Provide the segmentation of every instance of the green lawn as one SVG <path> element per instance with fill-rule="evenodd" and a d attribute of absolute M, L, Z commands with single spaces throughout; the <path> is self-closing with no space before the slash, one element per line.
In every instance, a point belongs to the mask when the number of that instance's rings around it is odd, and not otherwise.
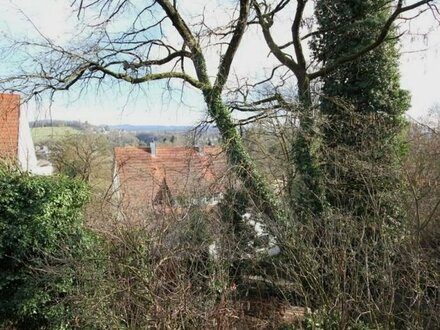
<path fill-rule="evenodd" d="M 40 143 L 44 141 L 51 140 L 51 139 L 55 140 L 68 135 L 78 134 L 82 133 L 80 131 L 74 128 L 68 127 L 37 127 L 31 129 L 33 141 L 36 144 Z"/>

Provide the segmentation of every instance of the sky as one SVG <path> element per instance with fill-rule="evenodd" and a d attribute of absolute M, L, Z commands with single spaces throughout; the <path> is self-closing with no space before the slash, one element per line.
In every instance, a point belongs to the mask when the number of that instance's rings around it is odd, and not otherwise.
<path fill-rule="evenodd" d="M 132 90 L 127 86 L 110 84 L 101 89 L 98 95 L 94 89 L 82 94 L 79 99 L 75 94 L 64 93 L 56 95 L 52 103 L 47 102 L 37 103 L 31 102 L 24 106 L 30 111 L 32 119 L 61 119 L 87 121 L 94 124 L 176 125 L 192 125 L 205 118 L 203 99 L 197 91 L 189 89 L 182 93 L 178 90 L 171 94 L 164 92 L 164 83 L 158 83 L 144 88 Z M 416 19 L 404 24 L 401 29 L 412 32 L 402 37 L 401 50 L 401 81 L 402 87 L 409 90 L 412 96 L 412 107 L 408 113 L 411 117 L 418 118 L 426 114 L 433 105 L 440 102 L 440 28 L 430 13 L 426 13 Z M 42 33 L 61 44 L 68 42 L 77 29 L 77 20 L 70 7 L 71 0 L 0 0 L 2 4 L 0 15 L 0 35 L 18 38 L 35 36 L 34 24 Z M 246 34 L 234 61 L 232 77 L 252 77 L 264 67 L 269 67 L 273 60 L 267 57 L 268 52 L 261 34 L 252 29 Z M 190 17 L 199 13 L 206 0 L 186 0 L 186 14 Z M 208 1 L 208 13 L 212 14 L 211 18 L 220 21 L 227 18 L 224 10 L 212 1 Z M 218 55 L 214 52 L 208 55 L 209 67 L 214 73 L 218 60 Z M 283 33 L 280 27 L 280 31 L 274 30 L 274 35 L 280 39 Z M 0 61 L 0 71 L 3 66 Z"/>

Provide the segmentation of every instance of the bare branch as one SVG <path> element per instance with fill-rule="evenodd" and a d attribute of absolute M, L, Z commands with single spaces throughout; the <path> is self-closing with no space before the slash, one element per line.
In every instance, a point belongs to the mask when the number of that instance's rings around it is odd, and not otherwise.
<path fill-rule="evenodd" d="M 257 1 L 253 0 L 252 2 L 254 10 L 255 10 L 261 27 L 263 32 L 263 35 L 269 48 L 276 58 L 284 65 L 294 72 L 300 71 L 300 66 L 287 54 L 282 51 L 280 47 L 276 43 L 271 35 L 270 28 L 273 23 L 273 21 L 266 16 L 266 15 L 262 13 L 260 6 Z"/>
<path fill-rule="evenodd" d="M 303 17 L 305 6 L 308 0 L 298 0 L 296 9 L 295 16 L 291 29 L 292 37 L 292 41 L 294 46 L 296 57 L 298 64 L 301 68 L 306 68 L 306 63 L 300 37 L 300 27 Z"/>
<path fill-rule="evenodd" d="M 205 85 L 192 77 L 184 73 L 180 72 L 168 72 L 147 74 L 141 77 L 134 77 L 128 74 L 124 73 L 120 73 L 112 71 L 100 65 L 91 63 L 89 69 L 89 70 L 94 71 L 100 71 L 113 77 L 122 80 L 126 81 L 132 84 L 140 84 L 145 82 L 158 80 L 172 78 L 178 78 L 183 80 L 187 82 L 193 86 L 199 89 L 204 89 Z"/>
<path fill-rule="evenodd" d="M 189 48 L 192 54 L 192 58 L 197 75 L 199 80 L 206 86 L 210 85 L 209 76 L 208 78 L 207 72 L 206 61 L 204 57 L 200 46 L 198 42 L 192 33 L 188 26 L 174 6 L 169 0 L 157 0 L 157 3 L 161 6 L 184 41 L 184 42 Z"/>
<path fill-rule="evenodd" d="M 191 53 L 190 53 L 186 51 L 178 51 L 176 52 L 171 54 L 164 58 L 156 60 L 151 60 L 141 61 L 137 63 L 130 63 L 124 62 L 128 67 L 126 68 L 131 68 L 138 69 L 136 68 L 146 67 L 154 65 L 162 65 L 167 63 L 171 61 L 176 58 L 188 57 L 189 58 L 191 57 Z"/>
<path fill-rule="evenodd" d="M 250 0 L 240 0 L 240 13 L 237 24 L 227 50 L 220 64 L 218 72 L 214 86 L 214 89 L 221 92 L 229 74 L 230 68 L 235 54 L 237 50 L 247 25 L 247 21 L 249 13 L 250 5 Z"/>

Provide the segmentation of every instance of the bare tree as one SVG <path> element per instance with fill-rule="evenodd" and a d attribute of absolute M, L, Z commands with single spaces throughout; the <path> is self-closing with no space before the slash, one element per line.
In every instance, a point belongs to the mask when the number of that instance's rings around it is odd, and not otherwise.
<path fill-rule="evenodd" d="M 140 6 L 136 6 L 135 1 L 123 0 L 77 0 L 73 2 L 78 17 L 82 17 L 89 11 L 98 12 L 99 21 L 93 25 L 93 34 L 86 38 L 87 43 L 65 47 L 59 46 L 43 35 L 43 42 L 25 41 L 16 43 L 14 47 L 21 47 L 25 49 L 40 50 L 39 56 L 33 58 L 34 65 L 24 72 L 0 80 L 0 89 L 10 91 L 18 91 L 32 97 L 69 89 L 75 85 L 85 87 L 96 82 L 100 85 L 107 77 L 137 85 L 165 79 L 169 84 L 176 80 L 181 81 L 185 87 L 195 88 L 203 94 L 208 114 L 213 120 L 222 135 L 224 146 L 230 162 L 239 177 L 250 192 L 257 206 L 270 218 L 278 220 L 282 217 L 277 201 L 264 178 L 257 170 L 253 161 L 244 147 L 228 108 L 224 102 L 222 96 L 231 68 L 234 57 L 247 27 L 251 6 L 251 0 L 239 0 L 236 8 L 232 9 L 231 19 L 225 27 L 209 28 L 203 14 L 198 23 L 191 25 L 181 12 L 177 1 L 157 0 L 142 2 Z M 221 42 L 227 51 L 220 51 L 218 67 L 214 73 L 209 72 L 206 55 L 210 36 L 220 34 L 226 41 Z M 111 32 L 111 25 L 124 12 L 135 8 L 136 14 L 131 19 L 131 27 L 125 31 L 116 35 Z M 203 44 L 204 39 L 208 40 L 208 44 Z"/>
<path fill-rule="evenodd" d="M 62 139 L 53 142 L 51 148 L 51 159 L 58 173 L 61 173 L 74 178 L 78 178 L 90 184 L 94 177 L 99 176 L 103 170 L 104 165 L 108 165 L 110 155 L 109 144 L 105 136 L 86 132 L 87 133 L 67 136 Z"/>
<path fill-rule="evenodd" d="M 312 100 L 311 86 L 313 82 L 337 69 L 341 65 L 354 60 L 380 46 L 388 37 L 393 24 L 403 14 L 418 8 L 436 10 L 433 0 L 424 0 L 405 5 L 403 0 L 397 1 L 391 15 L 373 42 L 331 63 L 314 66 L 312 60 L 308 61 L 304 49 L 308 38 L 323 31 L 316 31 L 303 34 L 303 26 L 307 25 L 307 19 L 304 14 L 308 0 L 291 1 L 287 0 L 270 1 L 240 0 L 230 9 L 227 4 L 221 3 L 221 8 L 229 9 L 230 19 L 225 25 L 217 26 L 208 21 L 204 11 L 197 19 L 196 24 L 191 24 L 181 2 L 166 0 L 135 1 L 131 0 L 74 0 L 72 5 L 79 19 L 86 17 L 88 12 L 96 15 L 87 27 L 94 33 L 84 36 L 83 42 L 73 42 L 66 46 L 58 45 L 42 34 L 39 41 L 31 40 L 16 42 L 11 49 L 13 53 L 18 48 L 26 53 L 30 62 L 22 66 L 22 72 L 13 71 L 11 76 L 0 79 L 0 89 L 6 91 L 18 91 L 32 97 L 68 90 L 74 86 L 81 88 L 103 84 L 108 78 L 136 86 L 164 80 L 171 86 L 176 81 L 182 82 L 185 88 L 192 88 L 201 92 L 207 107 L 207 112 L 220 131 L 230 163 L 251 194 L 256 204 L 270 219 L 281 220 L 284 215 L 270 187 L 255 165 L 245 148 L 225 98 L 225 90 L 235 56 L 247 27 L 255 23 L 260 27 L 271 53 L 280 64 L 274 67 L 269 78 L 247 87 L 254 89 L 272 78 L 277 70 L 286 69 L 289 74 L 281 75 L 281 85 L 294 76 L 297 81 L 298 97 L 304 110 L 299 111 L 301 130 L 309 134 L 313 131 Z M 279 15 L 287 12 L 291 20 L 291 32 L 290 41 L 278 43 L 272 34 L 271 28 Z M 292 148 L 297 157 L 304 157 L 312 165 L 316 162 L 308 135 L 301 133 Z M 253 111 L 265 106 L 272 111 L 276 107 L 290 108 L 280 92 L 274 95 L 245 105 Z M 122 16 L 126 19 L 131 12 L 129 27 L 119 34 L 114 32 L 113 24 Z M 207 62 L 213 48 L 219 53 L 218 66 L 213 70 Z M 307 178 L 307 168 L 298 168 L 299 173 Z M 313 186 L 313 177 L 309 175 L 308 186 Z M 292 46 L 292 53 L 287 51 Z"/>

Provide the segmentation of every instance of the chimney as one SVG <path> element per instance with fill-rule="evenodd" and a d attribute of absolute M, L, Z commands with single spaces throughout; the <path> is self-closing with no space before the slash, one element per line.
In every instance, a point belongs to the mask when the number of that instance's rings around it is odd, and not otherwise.
<path fill-rule="evenodd" d="M 197 143 L 194 148 L 195 148 L 195 151 L 200 154 L 203 154 L 204 152 L 204 148 L 203 144 L 199 143 Z"/>
<path fill-rule="evenodd" d="M 153 140 L 149 145 L 150 145 L 150 150 L 151 156 L 155 157 L 156 155 L 156 144 Z"/>

